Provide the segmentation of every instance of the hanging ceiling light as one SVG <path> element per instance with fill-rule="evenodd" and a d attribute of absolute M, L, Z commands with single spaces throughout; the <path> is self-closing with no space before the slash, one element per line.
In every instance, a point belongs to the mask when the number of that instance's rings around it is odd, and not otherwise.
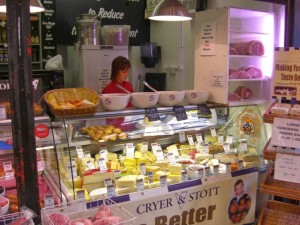
<path fill-rule="evenodd" d="M 163 0 L 157 5 L 153 11 L 151 16 L 148 18 L 152 20 L 165 21 L 185 21 L 193 19 L 185 7 L 177 0 Z"/>
<path fill-rule="evenodd" d="M 45 9 L 42 5 L 40 1 L 41 0 L 30 0 L 30 13 L 38 13 L 44 11 L 45 11 Z M 5 13 L 6 13 L 6 0 L 0 0 L 0 12 Z"/>

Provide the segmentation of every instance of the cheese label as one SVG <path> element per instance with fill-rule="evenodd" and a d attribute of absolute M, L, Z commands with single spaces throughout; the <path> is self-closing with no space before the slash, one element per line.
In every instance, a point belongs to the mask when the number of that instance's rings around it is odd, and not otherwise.
<path fill-rule="evenodd" d="M 107 170 L 106 160 L 104 158 L 100 158 L 98 161 L 99 167 L 100 172 L 106 172 Z"/>
<path fill-rule="evenodd" d="M 89 151 L 84 151 L 84 157 L 89 158 L 91 158 L 91 155 Z"/>
<path fill-rule="evenodd" d="M 218 144 L 223 144 L 224 140 L 224 134 L 222 133 L 220 134 L 218 134 Z"/>
<path fill-rule="evenodd" d="M 203 144 L 203 139 L 202 134 L 196 134 L 196 138 L 197 142 L 201 144 L 202 142 Z"/>
<path fill-rule="evenodd" d="M 169 154 L 168 152 L 167 158 L 168 156 L 169 163 L 172 165 L 176 163 L 175 156 L 171 151 Z"/>
<path fill-rule="evenodd" d="M 213 168 L 213 172 L 214 176 L 218 175 L 219 173 L 219 165 L 214 165 Z"/>
<path fill-rule="evenodd" d="M 226 173 L 231 173 L 231 163 L 229 162 L 230 163 L 226 163 Z"/>
<path fill-rule="evenodd" d="M 188 181 L 187 171 L 183 171 L 182 170 L 181 175 L 182 182 L 184 182 Z"/>
<path fill-rule="evenodd" d="M 87 161 L 87 166 L 90 170 L 95 169 L 95 168 L 94 164 L 90 161 Z"/>
<path fill-rule="evenodd" d="M 126 157 L 129 158 L 134 158 L 134 151 L 135 149 L 133 143 L 126 143 L 125 147 L 126 145 Z"/>
<path fill-rule="evenodd" d="M 105 159 L 105 161 L 107 161 L 107 157 L 108 153 L 107 149 L 103 149 L 105 150 L 101 150 L 99 153 L 101 158 Z"/>
<path fill-rule="evenodd" d="M 198 178 L 200 179 L 204 177 L 204 168 L 198 168 Z"/>
<path fill-rule="evenodd" d="M 107 197 L 110 198 L 116 197 L 116 194 L 114 185 L 108 185 L 107 188 Z"/>
<path fill-rule="evenodd" d="M 152 172 L 148 172 L 148 179 L 149 183 L 153 183 L 153 173 Z"/>
<path fill-rule="evenodd" d="M 71 164 L 70 166 L 70 161 L 68 161 L 67 166 L 67 170 L 69 174 L 70 179 L 71 178 L 74 177 L 72 178 L 77 178 L 77 174 L 76 165 L 75 166 L 76 162 L 74 158 L 72 158 L 71 160 Z"/>
<path fill-rule="evenodd" d="M 144 180 L 142 179 L 137 179 L 136 181 L 137 191 L 139 192 L 140 191 L 144 191 Z"/>
<path fill-rule="evenodd" d="M 243 160 L 239 160 L 238 163 L 238 169 L 240 170 L 244 168 L 243 164 Z"/>
<path fill-rule="evenodd" d="M 228 143 L 224 143 L 223 146 L 224 150 L 226 154 L 230 154 L 231 153 L 231 149 L 229 144 Z"/>
<path fill-rule="evenodd" d="M 146 175 L 146 164 L 144 163 L 140 163 L 140 175 Z"/>
<path fill-rule="evenodd" d="M 208 144 L 204 144 L 203 147 L 203 153 L 208 154 L 209 154 L 209 148 Z"/>
<path fill-rule="evenodd" d="M 54 205 L 54 198 L 53 194 L 45 194 L 44 197 L 44 207 L 46 208 L 55 206 Z"/>
<path fill-rule="evenodd" d="M 167 148 L 168 153 L 173 153 L 175 157 L 179 156 L 179 152 L 177 146 L 176 145 L 172 145 L 168 147 Z"/>
<path fill-rule="evenodd" d="M 246 140 L 241 140 L 239 147 L 239 151 L 242 152 L 247 152 L 248 149 L 247 142 Z"/>
<path fill-rule="evenodd" d="M 194 146 L 194 141 L 192 135 L 187 135 L 187 137 L 189 145 Z"/>
<path fill-rule="evenodd" d="M 233 135 L 227 135 L 226 140 L 227 143 L 232 143 L 233 141 Z"/>
<path fill-rule="evenodd" d="M 201 151 L 201 146 L 199 142 L 197 141 L 196 140 L 195 145 L 196 151 L 199 152 Z"/>
<path fill-rule="evenodd" d="M 13 170 L 12 166 L 12 162 L 10 161 L 6 161 L 8 162 L 3 162 L 3 168 L 5 172 L 8 171 L 9 171 Z"/>
<path fill-rule="evenodd" d="M 4 105 L 0 105 L 0 120 L 6 119 L 6 110 Z"/>
<path fill-rule="evenodd" d="M 7 170 L 6 172 L 5 170 L 6 179 L 8 180 L 12 179 L 14 175 L 14 171 L 12 170 Z"/>
<path fill-rule="evenodd" d="M 161 149 L 157 150 L 156 153 L 157 161 L 162 162 L 160 161 L 164 161 L 164 157 L 163 152 Z"/>
<path fill-rule="evenodd" d="M 211 175 L 210 172 L 210 168 L 211 167 L 207 166 L 205 168 L 205 176 L 210 176 Z"/>
<path fill-rule="evenodd" d="M 112 181 L 111 178 L 107 178 L 105 179 L 104 180 L 104 186 L 106 186 L 106 187 L 110 185 L 112 185 Z"/>
<path fill-rule="evenodd" d="M 210 130 L 212 137 L 216 137 L 217 135 L 215 128 L 211 128 Z"/>
<path fill-rule="evenodd" d="M 77 190 L 76 193 L 78 202 L 79 201 L 85 201 L 86 200 L 85 197 L 85 191 L 83 190 Z"/>
<path fill-rule="evenodd" d="M 185 133 L 183 132 L 179 132 L 179 139 L 180 143 L 185 143 L 186 142 Z"/>
<path fill-rule="evenodd" d="M 158 150 L 158 144 L 156 143 L 151 143 L 151 148 L 154 155 L 156 155 L 156 151 Z"/>
<path fill-rule="evenodd" d="M 142 145 L 142 150 L 141 148 L 142 152 L 143 153 L 144 153 L 148 151 L 148 142 L 143 142 Z"/>
<path fill-rule="evenodd" d="M 84 155 L 83 151 L 82 146 L 77 146 L 75 147 L 77 152 L 78 158 L 83 158 L 84 156 Z"/>
<path fill-rule="evenodd" d="M 114 176 L 115 180 L 119 179 L 121 176 L 121 171 L 119 170 L 114 170 Z"/>
<path fill-rule="evenodd" d="M 162 175 L 161 177 L 160 175 L 160 187 L 164 187 L 167 186 L 167 179 L 166 175 Z"/>

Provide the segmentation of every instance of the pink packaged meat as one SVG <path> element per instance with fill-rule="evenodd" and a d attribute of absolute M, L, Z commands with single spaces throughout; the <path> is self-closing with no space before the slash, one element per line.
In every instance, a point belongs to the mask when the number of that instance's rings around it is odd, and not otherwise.
<path fill-rule="evenodd" d="M 238 69 L 246 72 L 250 75 L 251 78 L 257 79 L 262 78 L 263 75 L 261 70 L 259 68 L 252 66 L 244 66 Z"/>
<path fill-rule="evenodd" d="M 241 70 L 234 70 L 230 69 L 229 72 L 229 79 L 250 79 L 251 77 L 251 76 L 248 72 Z"/>
<path fill-rule="evenodd" d="M 253 40 L 245 42 L 230 43 L 230 47 L 229 54 L 233 55 L 247 55 L 260 56 L 264 55 L 264 46 L 262 42 L 258 40 Z M 237 54 L 235 54 L 235 51 L 233 50 L 236 50 Z M 232 53 L 234 54 L 231 54 Z"/>
<path fill-rule="evenodd" d="M 117 216 L 112 216 L 104 218 L 103 218 L 99 220 L 97 220 L 92 224 L 95 225 L 121 225 L 122 223 L 122 218 Z"/>
<path fill-rule="evenodd" d="M 68 216 L 58 213 L 52 213 L 48 215 L 50 216 L 49 217 L 53 225 L 70 225 L 71 223 L 71 222 Z"/>
<path fill-rule="evenodd" d="M 252 90 L 250 88 L 242 86 L 238 86 L 240 87 L 237 87 L 235 91 L 233 92 L 239 96 L 243 99 L 251 99 L 253 96 Z"/>
<path fill-rule="evenodd" d="M 71 222 L 71 225 L 76 225 L 80 224 L 85 225 L 93 225 L 93 222 L 91 220 L 82 218 L 83 219 L 77 219 Z"/>

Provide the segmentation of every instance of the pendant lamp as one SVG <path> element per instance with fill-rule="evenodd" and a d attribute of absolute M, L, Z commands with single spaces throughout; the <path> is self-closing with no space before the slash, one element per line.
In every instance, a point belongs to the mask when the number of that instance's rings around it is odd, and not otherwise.
<path fill-rule="evenodd" d="M 155 8 L 152 13 L 152 14 L 149 18 L 150 20 L 165 21 L 185 21 L 193 19 L 185 7 L 177 0 L 162 0 Z"/>
<path fill-rule="evenodd" d="M 30 0 L 30 13 L 37 13 L 45 11 L 45 9 L 42 5 L 40 1 L 41 0 Z M 0 12 L 2 13 L 6 13 L 6 0 L 0 0 Z"/>

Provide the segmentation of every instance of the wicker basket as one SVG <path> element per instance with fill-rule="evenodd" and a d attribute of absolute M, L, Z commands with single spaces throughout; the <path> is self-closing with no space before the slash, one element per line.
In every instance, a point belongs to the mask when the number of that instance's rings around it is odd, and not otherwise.
<path fill-rule="evenodd" d="M 273 114 L 271 113 L 271 109 L 274 105 L 276 103 L 273 103 L 269 108 L 263 115 L 263 120 L 266 124 L 267 123 L 273 124 L 275 116 L 276 117 L 280 118 L 293 119 L 300 120 L 300 117 L 299 116 L 285 115 L 277 114 Z"/>
<path fill-rule="evenodd" d="M 270 144 L 271 140 L 270 138 L 269 140 L 263 149 L 263 158 L 267 160 L 270 160 L 274 161 L 276 160 L 276 156 L 278 153 L 285 154 L 289 155 L 300 156 L 300 155 L 299 151 L 296 151 L 296 149 L 287 147 L 273 146 Z"/>
<path fill-rule="evenodd" d="M 99 102 L 99 97 L 96 91 L 86 88 L 68 88 L 66 89 L 59 89 L 51 90 L 45 93 L 44 98 L 45 101 L 49 106 L 53 114 L 58 117 L 73 116 L 87 116 L 92 115 L 96 113 Z M 83 104 L 77 107 L 71 108 L 64 108 L 60 106 L 70 101 L 82 101 L 86 100 L 93 103 L 93 105 L 87 104 Z"/>
<path fill-rule="evenodd" d="M 276 201 L 267 201 L 263 209 L 262 210 L 258 223 L 258 225 L 293 225 L 300 224 L 300 206 L 290 204 Z"/>

